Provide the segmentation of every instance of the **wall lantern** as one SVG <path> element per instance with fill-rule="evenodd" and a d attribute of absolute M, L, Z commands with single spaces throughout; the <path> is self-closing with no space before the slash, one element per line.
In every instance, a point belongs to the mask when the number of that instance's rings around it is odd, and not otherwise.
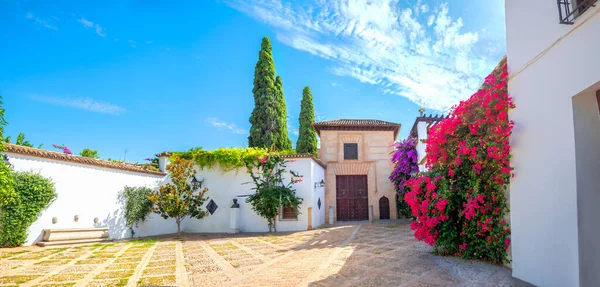
<path fill-rule="evenodd" d="M 195 185 L 199 183 L 199 182 L 195 176 L 193 176 L 193 178 L 191 182 L 194 186 Z"/>
<path fill-rule="evenodd" d="M 325 185 L 325 184 L 324 180 L 319 181 L 321 182 L 315 182 L 314 185 L 315 188 L 320 187 L 324 187 Z"/>

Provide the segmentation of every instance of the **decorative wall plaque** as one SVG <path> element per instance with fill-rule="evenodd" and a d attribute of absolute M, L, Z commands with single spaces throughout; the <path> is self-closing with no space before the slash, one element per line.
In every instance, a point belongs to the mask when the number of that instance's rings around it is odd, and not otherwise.
<path fill-rule="evenodd" d="M 214 213 L 218 207 L 216 203 L 211 199 L 207 206 L 207 210 L 209 211 L 211 215 L 214 214 Z"/>
<path fill-rule="evenodd" d="M 319 211 L 321 207 L 321 201 L 319 197 L 318 201 L 317 206 L 318 204 Z"/>

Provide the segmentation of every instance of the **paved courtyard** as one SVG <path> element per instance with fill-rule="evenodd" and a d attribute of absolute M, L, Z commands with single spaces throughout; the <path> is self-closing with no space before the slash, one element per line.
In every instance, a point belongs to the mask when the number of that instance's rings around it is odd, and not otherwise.
<path fill-rule="evenodd" d="M 529 286 L 512 278 L 509 269 L 480 262 L 467 261 L 456 258 L 435 256 L 430 253 L 431 248 L 415 240 L 406 221 L 398 222 L 356 223 L 294 233 L 221 235 L 205 234 L 186 234 L 180 241 L 169 237 L 159 237 L 154 239 L 57 248 L 26 247 L 14 249 L 0 249 L 0 286 L 198 286 Z"/>

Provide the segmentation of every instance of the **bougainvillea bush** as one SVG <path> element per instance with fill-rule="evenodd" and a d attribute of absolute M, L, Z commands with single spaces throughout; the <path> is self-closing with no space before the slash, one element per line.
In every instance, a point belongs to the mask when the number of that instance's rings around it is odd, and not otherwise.
<path fill-rule="evenodd" d="M 253 210 L 259 215 L 267 220 L 270 233 L 273 229 L 276 233 L 276 218 L 279 214 L 281 207 L 286 206 L 294 209 L 297 215 L 299 212 L 299 207 L 304 200 L 296 195 L 293 185 L 302 182 L 303 176 L 292 170 L 289 170 L 286 165 L 288 161 L 278 155 L 264 156 L 256 158 L 249 170 L 250 175 L 252 179 L 254 193 L 247 198 L 246 202 L 251 204 Z"/>
<path fill-rule="evenodd" d="M 507 260 L 507 250 L 510 244 L 510 228 L 504 218 L 508 211 L 505 195 L 505 189 L 511 177 L 509 137 L 514 125 L 508 118 L 508 111 L 515 107 L 507 92 L 507 77 L 506 64 L 502 64 L 492 74 L 487 77 L 482 88 L 469 98 L 453 108 L 449 117 L 430 128 L 426 151 L 426 166 L 430 171 L 411 179 L 407 183 L 409 190 L 404 197 L 416 219 L 411 226 L 415 233 L 416 238 L 436 247 L 439 251 L 461 255 L 465 258 L 489 260 L 496 263 L 501 263 Z"/>
<path fill-rule="evenodd" d="M 407 190 L 406 182 L 415 174 L 419 171 L 418 164 L 418 156 L 415 148 L 416 144 L 416 139 L 410 138 L 394 144 L 394 152 L 391 160 L 394 165 L 394 169 L 389 178 L 393 185 L 398 195 L 398 211 L 401 216 L 406 217 L 411 217 L 411 209 L 403 198 Z"/>

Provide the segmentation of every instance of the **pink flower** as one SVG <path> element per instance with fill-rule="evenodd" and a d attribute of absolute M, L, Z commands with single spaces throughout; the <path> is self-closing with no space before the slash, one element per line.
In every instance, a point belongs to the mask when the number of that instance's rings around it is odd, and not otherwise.
<path fill-rule="evenodd" d="M 459 245 L 460 250 L 465 251 L 467 246 L 467 243 L 462 243 L 464 244 Z"/>

